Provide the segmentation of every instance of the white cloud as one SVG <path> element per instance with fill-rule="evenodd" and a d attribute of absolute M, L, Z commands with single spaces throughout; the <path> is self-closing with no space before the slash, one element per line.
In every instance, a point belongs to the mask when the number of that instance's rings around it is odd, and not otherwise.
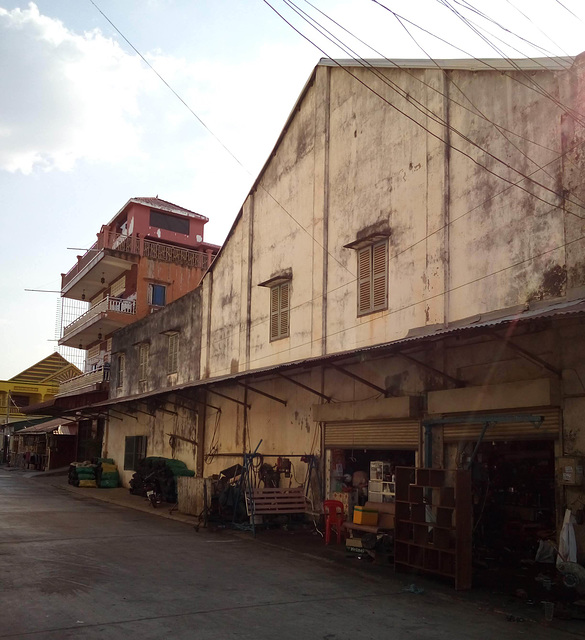
<path fill-rule="evenodd" d="M 68 171 L 81 159 L 92 161 L 119 161 L 139 154 L 141 130 L 132 120 L 139 114 L 138 98 L 141 93 L 152 89 L 154 80 L 137 56 L 127 55 L 114 40 L 105 37 L 98 31 L 87 32 L 82 35 L 73 34 L 59 21 L 40 14 L 38 9 L 32 2 L 27 9 L 10 11 L 0 8 L 0 60 L 6 61 L 0 67 L 0 82 L 3 88 L 3 99 L 0 103 L 0 133 L 3 142 L 0 148 L 0 168 L 12 172 L 30 173 L 35 169 Z"/>

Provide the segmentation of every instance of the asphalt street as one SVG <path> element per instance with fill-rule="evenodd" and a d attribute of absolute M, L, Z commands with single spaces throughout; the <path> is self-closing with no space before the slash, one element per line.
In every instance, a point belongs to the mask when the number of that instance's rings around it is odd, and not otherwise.
<path fill-rule="evenodd" d="M 283 640 L 298 638 L 333 640 L 400 639 L 481 639 L 531 637 L 535 640 L 581 637 L 578 626 L 573 630 L 546 627 L 541 620 L 519 623 L 480 609 L 472 600 L 460 600 L 439 589 L 417 594 L 404 590 L 404 580 L 346 568 L 342 563 L 328 562 L 259 542 L 244 534 L 195 532 L 192 526 L 63 491 L 40 480 L 0 470 L 0 637 L 51 640 L 85 639 L 178 639 L 223 640 L 231 638 Z"/>

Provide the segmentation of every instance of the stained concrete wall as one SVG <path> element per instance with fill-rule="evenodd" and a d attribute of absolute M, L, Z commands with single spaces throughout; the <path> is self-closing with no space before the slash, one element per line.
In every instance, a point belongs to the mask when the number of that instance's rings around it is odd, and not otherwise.
<path fill-rule="evenodd" d="M 201 354 L 201 291 L 197 289 L 141 320 L 114 333 L 112 340 L 112 351 L 111 380 L 110 397 L 117 398 L 143 393 L 198 380 Z M 167 374 L 168 332 L 178 332 L 178 373 Z M 141 344 L 149 344 L 149 355 L 146 381 L 139 380 L 139 353 Z M 125 354 L 125 368 L 123 386 L 119 389 L 114 382 L 118 380 L 118 361 L 115 355 Z"/>
<path fill-rule="evenodd" d="M 533 89 L 532 82 L 571 108 L 583 93 L 582 71 L 531 71 L 527 81 L 526 72 L 379 68 L 386 84 L 362 68 L 352 68 L 352 74 L 375 89 L 383 100 L 342 69 L 318 66 L 255 186 L 210 273 L 203 279 L 203 331 L 202 370 L 211 377 L 397 340 L 413 330 L 572 295 L 585 284 L 585 241 L 578 236 L 579 219 L 563 211 L 567 200 L 576 200 L 580 186 L 574 166 L 584 168 L 581 156 L 574 153 L 569 164 L 559 156 L 581 139 L 565 110 Z M 344 246 L 375 231 L 389 232 L 388 310 L 357 317 L 356 252 Z M 269 341 L 269 290 L 258 285 L 283 270 L 291 271 L 290 338 Z M 548 190 L 527 179 L 511 187 L 528 173 Z M 408 98 L 400 97 L 387 83 L 399 86 Z M 457 132 L 470 136 L 480 148 L 463 139 Z M 562 192 L 564 179 L 571 193 Z M 568 233 L 572 243 L 564 245 Z"/>

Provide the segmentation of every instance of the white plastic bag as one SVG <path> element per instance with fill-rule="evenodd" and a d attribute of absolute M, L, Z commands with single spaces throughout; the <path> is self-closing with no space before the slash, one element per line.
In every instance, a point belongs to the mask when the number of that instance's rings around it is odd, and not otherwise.
<path fill-rule="evenodd" d="M 559 550 L 557 560 L 557 569 L 562 562 L 577 562 L 577 547 L 574 529 L 575 519 L 570 509 L 566 509 L 560 536 L 559 543 Z"/>

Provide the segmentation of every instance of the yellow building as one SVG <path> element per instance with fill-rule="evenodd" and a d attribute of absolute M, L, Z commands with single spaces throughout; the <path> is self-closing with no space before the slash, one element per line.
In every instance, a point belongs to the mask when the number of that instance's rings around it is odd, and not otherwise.
<path fill-rule="evenodd" d="M 29 425 L 34 420 L 40 416 L 23 413 L 24 408 L 50 399 L 57 393 L 60 383 L 81 373 L 79 369 L 62 357 L 59 353 L 56 352 L 47 357 L 6 381 L 0 381 L 0 432 L 8 435 L 18 429 L 17 423 L 21 422 L 23 427 Z"/>

